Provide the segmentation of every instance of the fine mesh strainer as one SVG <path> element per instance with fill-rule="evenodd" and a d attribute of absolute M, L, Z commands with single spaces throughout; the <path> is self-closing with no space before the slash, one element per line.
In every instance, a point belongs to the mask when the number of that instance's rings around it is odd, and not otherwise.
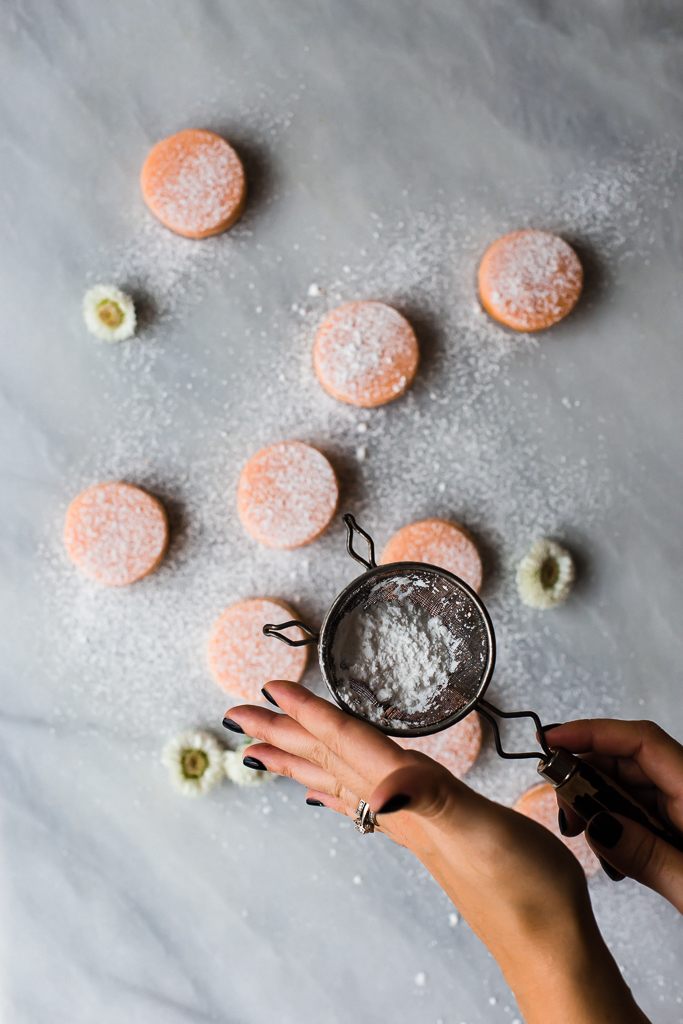
<path fill-rule="evenodd" d="M 497 753 L 508 759 L 539 758 L 538 772 L 586 822 L 601 810 L 617 813 L 641 823 L 655 834 L 683 851 L 683 838 L 670 830 L 592 764 L 560 748 L 550 749 L 539 717 L 534 711 L 502 712 L 483 698 L 495 666 L 495 637 L 492 622 L 480 598 L 465 582 L 444 569 L 422 563 L 405 562 L 376 566 L 373 539 L 359 527 L 351 513 L 342 517 L 347 529 L 347 552 L 367 570 L 340 593 L 327 612 L 319 634 L 298 620 L 263 626 L 263 632 L 293 647 L 317 643 L 322 676 L 335 702 L 348 714 L 366 721 L 390 736 L 421 737 L 449 728 L 475 710 L 491 724 Z M 398 705 L 380 702 L 381 683 L 375 679 L 347 679 L 345 688 L 335 665 L 341 653 L 335 644 L 339 627 L 345 617 L 360 607 L 367 610 L 380 603 L 399 603 L 409 616 L 411 604 L 438 618 L 458 642 L 459 661 L 445 686 L 436 691 L 424 710 L 412 713 Z M 511 752 L 504 751 L 496 718 L 526 718 L 533 720 L 542 751 Z M 359 554 L 352 544 L 357 533 L 368 545 L 368 559 Z M 292 640 L 283 631 L 298 626 L 309 635 L 303 640 Z M 373 707 L 373 717 L 363 712 L 363 704 Z"/>

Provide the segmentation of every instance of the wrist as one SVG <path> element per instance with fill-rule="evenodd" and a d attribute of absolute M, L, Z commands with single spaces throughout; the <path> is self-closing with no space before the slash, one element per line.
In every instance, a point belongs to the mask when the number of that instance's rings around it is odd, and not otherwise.
<path fill-rule="evenodd" d="M 592 918 L 592 922 L 563 922 L 543 936 L 529 935 L 519 943 L 513 954 L 500 956 L 499 963 L 527 1024 L 547 1024 L 550 1013 L 555 1024 L 645 1024 L 645 1020 Z"/>

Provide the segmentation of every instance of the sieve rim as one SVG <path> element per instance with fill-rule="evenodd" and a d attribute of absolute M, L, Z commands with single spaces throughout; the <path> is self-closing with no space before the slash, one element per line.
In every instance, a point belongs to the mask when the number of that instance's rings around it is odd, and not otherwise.
<path fill-rule="evenodd" d="M 344 712 L 357 719 L 373 726 L 386 735 L 407 738 L 415 738 L 434 734 L 450 727 L 463 719 L 475 709 L 479 700 L 484 696 L 493 674 L 496 658 L 496 645 L 494 629 L 489 613 L 479 596 L 466 582 L 443 568 L 422 562 L 396 562 L 376 566 L 354 578 L 337 596 L 325 615 L 319 634 L 318 655 L 320 670 L 327 688 L 334 701 Z M 476 606 L 483 620 L 488 640 L 488 659 L 475 695 L 465 706 L 444 719 L 426 726 L 413 726 L 401 729 L 370 720 L 342 701 L 333 683 L 327 660 L 331 655 L 331 645 L 328 639 L 334 622 L 342 617 L 341 610 L 353 594 L 375 577 L 406 574 L 412 571 L 436 575 L 454 585 L 466 594 Z"/>

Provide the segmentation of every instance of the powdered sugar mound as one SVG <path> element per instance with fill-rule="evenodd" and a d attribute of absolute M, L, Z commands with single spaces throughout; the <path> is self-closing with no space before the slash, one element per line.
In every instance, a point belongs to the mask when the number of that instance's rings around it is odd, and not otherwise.
<path fill-rule="evenodd" d="M 424 713 L 448 684 L 449 677 L 458 668 L 460 643 L 438 617 L 432 616 L 422 607 L 410 601 L 408 592 L 401 599 L 374 603 L 367 609 L 363 602 L 344 616 L 337 628 L 332 651 L 339 691 L 351 706 L 356 706 L 372 721 L 383 722 L 382 709 L 358 694 L 350 684 L 351 679 L 358 680 L 370 689 L 382 704 L 389 704 L 408 714 Z"/>

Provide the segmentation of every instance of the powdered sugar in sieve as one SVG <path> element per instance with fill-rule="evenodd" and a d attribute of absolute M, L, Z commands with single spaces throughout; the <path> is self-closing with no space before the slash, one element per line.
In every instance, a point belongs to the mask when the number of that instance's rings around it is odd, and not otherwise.
<path fill-rule="evenodd" d="M 361 578 L 329 621 L 329 641 L 323 644 L 320 653 L 328 671 L 327 676 L 336 698 L 351 712 L 393 732 L 410 734 L 449 719 L 449 724 L 463 716 L 484 690 L 492 665 L 491 635 L 476 598 L 462 583 L 440 569 L 402 563 Z"/>

